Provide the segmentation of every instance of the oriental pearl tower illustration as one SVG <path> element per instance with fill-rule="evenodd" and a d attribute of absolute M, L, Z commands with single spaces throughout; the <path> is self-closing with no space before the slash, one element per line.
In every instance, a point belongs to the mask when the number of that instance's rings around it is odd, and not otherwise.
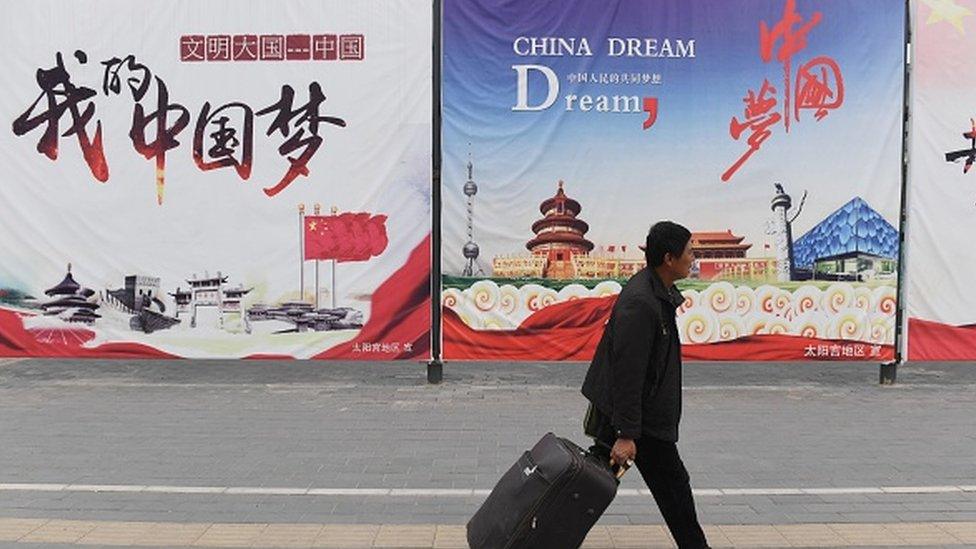
<path fill-rule="evenodd" d="M 469 160 L 467 164 L 467 181 L 463 187 L 463 191 L 467 198 L 466 210 L 467 212 L 467 241 L 464 245 L 462 251 L 466 261 L 462 276 L 471 277 L 477 274 L 485 274 L 479 267 L 476 274 L 475 263 L 480 253 L 480 247 L 474 242 L 473 235 L 473 208 L 474 198 L 478 191 L 477 185 L 473 179 L 473 166 L 469 155 Z"/>

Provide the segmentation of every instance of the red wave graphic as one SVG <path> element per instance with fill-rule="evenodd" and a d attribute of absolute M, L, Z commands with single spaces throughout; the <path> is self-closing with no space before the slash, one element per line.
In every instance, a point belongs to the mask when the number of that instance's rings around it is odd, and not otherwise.
<path fill-rule="evenodd" d="M 430 357 L 430 347 L 431 304 L 430 297 L 430 253 L 431 239 L 429 234 L 411 253 L 406 263 L 377 288 L 372 297 L 370 318 L 356 338 L 316 355 L 315 359 L 381 360 L 421 358 Z M 391 345 L 396 344 L 398 349 L 364 351 L 364 344 L 384 344 Z M 406 344 L 410 346 L 410 350 L 405 349 Z"/>
<path fill-rule="evenodd" d="M 372 296 L 372 309 L 370 318 L 355 339 L 327 350 L 313 357 L 318 359 L 377 360 L 409 359 L 430 357 L 430 234 L 411 253 L 406 263 L 379 286 Z M 21 317 L 30 315 L 0 308 L 0 357 L 89 358 L 182 358 L 146 345 L 135 343 L 110 343 L 87 349 L 83 345 L 95 337 L 95 332 L 84 326 L 50 330 L 26 330 Z M 285 355 L 258 353 L 245 358 L 261 360 L 294 358 Z M 379 350 L 364 351 L 362 346 L 367 343 L 379 345 Z M 383 350 L 382 343 L 400 345 L 398 350 Z"/>
<path fill-rule="evenodd" d="M 908 360 L 919 361 L 936 361 L 940 360 L 953 361 L 976 360 L 976 325 L 956 326 L 913 318 L 909 318 L 908 329 Z"/>
<path fill-rule="evenodd" d="M 452 309 L 444 308 L 444 330 L 445 358 L 451 360 L 574 361 L 591 361 L 604 327 L 617 296 L 599 298 L 587 298 L 554 304 L 531 315 L 516 330 L 498 331 L 483 331 L 470 328 Z M 884 361 L 894 358 L 894 347 L 890 345 L 879 346 L 877 355 L 869 356 L 872 345 L 853 341 L 837 341 L 786 335 L 754 335 L 726 342 L 682 346 L 683 359 L 697 361 L 800 361 L 822 360 L 847 361 L 851 360 Z M 810 347 L 827 346 L 829 350 L 858 345 L 864 347 L 864 356 L 807 356 Z"/>
<path fill-rule="evenodd" d="M 30 330 L 25 329 L 22 318 L 28 315 L 0 308 L 0 357 L 78 358 L 180 358 L 149 346 L 136 343 L 111 343 L 88 348 L 82 346 L 94 338 L 95 333 L 86 327 Z"/>

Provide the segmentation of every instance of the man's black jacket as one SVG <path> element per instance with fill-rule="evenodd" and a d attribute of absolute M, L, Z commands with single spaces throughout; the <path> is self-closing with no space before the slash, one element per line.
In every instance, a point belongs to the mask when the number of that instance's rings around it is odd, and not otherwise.
<path fill-rule="evenodd" d="M 684 300 L 676 288 L 666 288 L 654 269 L 643 269 L 629 280 L 618 297 L 586 376 L 582 391 L 601 413 L 609 418 L 618 437 L 637 439 L 645 436 L 676 443 L 681 412 L 681 369 L 680 342 L 675 320 L 676 309 Z"/>

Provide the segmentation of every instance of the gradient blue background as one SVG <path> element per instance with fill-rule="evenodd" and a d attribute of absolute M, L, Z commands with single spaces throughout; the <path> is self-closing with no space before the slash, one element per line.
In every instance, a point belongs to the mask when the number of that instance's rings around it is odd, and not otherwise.
<path fill-rule="evenodd" d="M 446 0 L 444 8 L 444 273 L 457 275 L 464 263 L 459 251 L 465 240 L 464 165 L 471 154 L 479 190 L 475 205 L 475 240 L 482 246 L 481 264 L 488 275 L 493 255 L 524 252 L 541 201 L 555 193 L 557 179 L 566 180 L 566 192 L 583 204 L 582 218 L 592 226 L 587 236 L 597 244 L 637 245 L 652 222 L 667 217 L 700 231 L 731 229 L 754 244 L 749 255 L 761 257 L 774 182 L 781 182 L 797 200 L 805 189 L 811 194 L 793 232 L 798 236 L 855 196 L 860 196 L 897 227 L 899 201 L 904 11 L 900 0 L 798 1 L 796 10 L 806 22 L 818 10 L 823 20 L 809 32 L 807 47 L 793 57 L 792 79 L 800 65 L 821 54 L 832 57 L 841 66 L 845 88 L 845 104 L 818 123 L 810 110 L 803 112 L 787 134 L 781 122 L 759 151 L 725 184 L 719 177 L 747 148 L 748 131 L 737 142 L 728 135 L 731 116 L 743 117 L 743 99 L 749 89 L 758 90 L 765 77 L 777 89 L 778 111 L 783 109 L 783 66 L 775 60 L 763 64 L 759 50 L 759 21 L 774 25 L 782 16 L 785 1 L 741 0 L 707 1 L 550 1 Z M 545 64 L 560 78 L 560 93 L 554 106 L 542 112 L 512 112 L 516 97 L 515 64 Z M 655 96 L 660 101 L 657 123 L 642 131 L 643 113 L 628 114 L 564 111 L 566 94 Z M 606 37 L 695 39 L 696 58 L 607 57 Z M 588 37 L 593 57 L 522 57 L 511 46 L 518 36 Z M 578 72 L 660 73 L 661 85 L 570 84 L 566 76 Z M 533 74 L 529 104 L 539 104 L 546 90 L 541 75 Z"/>

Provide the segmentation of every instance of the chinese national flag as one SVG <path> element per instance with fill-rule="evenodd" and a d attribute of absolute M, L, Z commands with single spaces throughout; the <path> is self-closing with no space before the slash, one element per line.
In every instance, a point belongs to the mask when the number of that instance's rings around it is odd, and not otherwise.
<path fill-rule="evenodd" d="M 304 221 L 304 256 L 306 260 L 326 260 L 333 259 L 339 262 L 364 261 L 379 255 L 386 249 L 388 242 L 385 224 L 387 216 L 367 213 L 343 213 L 338 215 L 324 216 L 305 216 Z"/>

